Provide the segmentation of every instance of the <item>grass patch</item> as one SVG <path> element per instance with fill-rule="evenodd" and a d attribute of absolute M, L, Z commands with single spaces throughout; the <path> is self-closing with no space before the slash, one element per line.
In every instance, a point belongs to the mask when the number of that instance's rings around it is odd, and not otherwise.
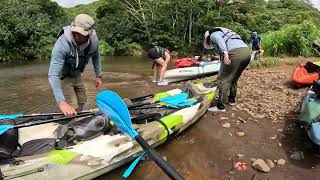
<path fill-rule="evenodd" d="M 250 65 L 251 68 L 255 68 L 258 69 L 264 67 L 268 67 L 277 66 L 279 64 L 279 60 L 275 58 L 271 57 L 268 57 L 264 58 L 264 60 L 254 61 L 251 62 Z"/>

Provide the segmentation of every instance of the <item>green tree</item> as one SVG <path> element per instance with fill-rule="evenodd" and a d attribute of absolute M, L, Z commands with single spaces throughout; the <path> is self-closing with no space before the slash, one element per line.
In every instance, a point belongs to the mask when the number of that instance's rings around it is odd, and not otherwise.
<path fill-rule="evenodd" d="M 47 43 L 52 43 L 53 37 L 55 37 L 58 31 L 59 26 L 57 25 L 63 22 L 64 10 L 55 3 L 48 0 L 43 0 L 39 1 L 35 0 L 7 0 L 0 3 L 0 45 L 0 61 L 15 59 L 17 58 L 22 59 L 33 59 L 43 52 L 41 49 L 45 46 L 50 45 Z"/>

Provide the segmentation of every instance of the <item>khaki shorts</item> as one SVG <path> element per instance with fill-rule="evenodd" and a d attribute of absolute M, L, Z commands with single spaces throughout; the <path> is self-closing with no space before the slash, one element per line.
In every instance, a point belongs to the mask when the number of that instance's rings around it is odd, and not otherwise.
<path fill-rule="evenodd" d="M 77 102 L 78 105 L 83 104 L 85 104 L 87 101 L 86 91 L 80 75 L 76 77 L 66 77 L 66 78 L 62 80 L 62 86 L 64 94 L 66 99 L 71 99 L 71 103 L 72 101 L 72 99 L 74 99 L 73 93 L 75 93 L 76 94 Z"/>

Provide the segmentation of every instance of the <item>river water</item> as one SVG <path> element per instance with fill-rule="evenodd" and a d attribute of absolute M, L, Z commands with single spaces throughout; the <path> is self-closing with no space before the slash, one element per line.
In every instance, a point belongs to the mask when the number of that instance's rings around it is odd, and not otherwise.
<path fill-rule="evenodd" d="M 0 113 L 32 113 L 51 112 L 58 111 L 51 89 L 48 82 L 47 74 L 49 65 L 46 63 L 31 63 L 33 64 L 14 65 L 16 66 L 6 65 L 0 65 Z M 85 109 L 95 108 L 95 95 L 102 90 L 108 89 L 116 91 L 123 97 L 127 97 L 131 98 L 148 94 L 167 89 L 173 89 L 171 85 L 164 87 L 159 87 L 151 82 L 152 78 L 151 61 L 145 58 L 125 57 L 102 57 L 103 80 L 104 82 L 100 89 L 95 89 L 95 76 L 91 62 L 87 67 L 82 77 L 87 90 L 88 102 L 85 107 Z M 208 157 L 214 157 L 221 159 L 215 153 L 219 153 L 219 149 L 223 150 L 223 147 L 218 148 L 215 144 L 216 151 L 212 151 L 213 146 L 211 142 L 213 137 L 207 138 L 206 134 L 209 134 L 211 130 L 207 125 L 198 123 L 183 133 L 173 141 L 162 146 L 157 149 L 163 156 L 166 156 L 170 164 L 183 174 L 193 177 L 192 179 L 202 179 L 205 177 L 214 177 L 215 171 L 208 167 Z M 133 173 L 130 179 L 169 179 L 153 162 L 149 160 L 138 166 Z M 98 178 L 99 179 L 120 179 L 123 172 L 128 165 L 126 165 Z M 70 90 L 66 90 L 64 93 L 69 103 L 76 107 L 76 99 L 74 93 Z M 205 176 L 197 176 L 197 174 L 204 174 Z"/>
<path fill-rule="evenodd" d="M 47 63 L 33 63 L 15 66 L 7 65 L 0 66 L 0 100 L 1 104 L 0 109 L 0 113 L 24 113 L 47 112 L 58 111 L 50 86 L 49 86 L 47 75 L 49 64 Z M 88 65 L 82 77 L 87 90 L 88 102 L 85 108 L 90 108 L 95 107 L 94 99 L 97 92 L 106 89 L 116 90 L 122 96 L 134 97 L 135 88 L 142 87 L 149 81 L 150 81 L 152 73 L 150 68 L 151 66 L 151 61 L 143 58 L 127 57 L 102 57 L 103 79 L 104 83 L 100 89 L 95 89 L 95 77 L 92 64 Z M 67 99 L 71 104 L 76 105 L 76 100 L 73 92 L 67 89 L 64 93 Z"/>

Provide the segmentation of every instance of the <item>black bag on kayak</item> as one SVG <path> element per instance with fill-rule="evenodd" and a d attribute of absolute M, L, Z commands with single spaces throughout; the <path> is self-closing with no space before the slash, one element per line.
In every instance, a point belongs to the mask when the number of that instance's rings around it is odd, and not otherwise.
<path fill-rule="evenodd" d="M 28 156 L 32 155 L 45 153 L 56 149 L 56 139 L 52 138 L 43 138 L 41 139 L 36 139 L 26 142 L 21 146 L 19 150 L 16 150 L 13 154 L 13 156 L 18 157 Z"/>
<path fill-rule="evenodd" d="M 12 159 L 12 153 L 17 149 L 18 143 L 18 130 L 16 129 L 10 129 L 1 135 L 0 136 L 0 161 L 3 160 L 5 160 Z M 14 121 L 12 120 L 1 120 L 0 123 L 1 125 L 8 124 L 15 125 Z"/>
<path fill-rule="evenodd" d="M 316 93 L 317 96 L 315 97 L 318 98 L 320 97 L 320 81 L 318 80 L 319 81 L 315 81 L 312 86 L 311 90 Z"/>
<path fill-rule="evenodd" d="M 97 115 L 99 116 L 93 116 L 69 123 L 68 125 L 68 129 L 66 133 L 64 138 L 66 138 L 68 142 L 83 140 L 88 140 L 96 137 L 109 131 L 111 127 L 111 126 L 105 116 Z"/>
<path fill-rule="evenodd" d="M 306 69 L 308 73 L 320 72 L 320 67 L 317 65 L 311 62 L 307 62 L 305 66 L 305 70 Z"/>

